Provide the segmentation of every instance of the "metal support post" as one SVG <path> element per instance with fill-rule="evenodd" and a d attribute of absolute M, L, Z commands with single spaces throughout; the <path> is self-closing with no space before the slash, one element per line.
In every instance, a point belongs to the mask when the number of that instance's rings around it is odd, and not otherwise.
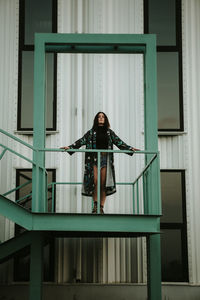
<path fill-rule="evenodd" d="M 147 239 L 147 252 L 148 266 L 147 270 L 148 274 L 148 300 L 160 300 L 162 299 L 161 292 L 161 261 L 160 240 L 160 234 L 153 234 L 155 235 L 150 235 Z"/>
<path fill-rule="evenodd" d="M 36 34 L 35 37 L 35 45 L 34 68 L 34 136 L 33 140 L 34 148 L 38 149 L 45 148 L 46 127 L 45 116 L 45 87 L 45 44 L 41 37 Z M 44 181 L 44 171 L 41 167 L 45 168 L 45 152 L 38 151 L 36 152 L 34 151 L 33 155 L 33 159 L 37 165 L 33 165 L 32 186 L 33 195 L 32 202 L 32 211 L 37 212 L 46 212 L 46 202 L 44 189 L 46 188 Z"/>
<path fill-rule="evenodd" d="M 30 266 L 30 281 L 29 296 L 29 300 L 42 300 L 42 291 L 43 271 L 43 249 L 44 239 L 42 234 L 36 232 L 33 236 L 31 245 Z"/>

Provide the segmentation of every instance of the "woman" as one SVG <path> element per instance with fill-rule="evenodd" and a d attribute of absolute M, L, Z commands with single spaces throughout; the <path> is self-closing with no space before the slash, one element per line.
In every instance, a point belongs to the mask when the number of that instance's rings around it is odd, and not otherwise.
<path fill-rule="evenodd" d="M 117 146 L 121 150 L 137 151 L 138 149 L 131 147 L 126 144 L 110 129 L 110 125 L 107 117 L 105 113 L 99 111 L 94 119 L 93 126 L 82 138 L 78 140 L 73 144 L 69 146 L 60 148 L 65 150 L 72 149 L 77 149 L 86 144 L 86 149 L 106 149 L 113 150 L 113 144 Z M 116 192 L 115 172 L 114 167 L 114 160 L 113 153 L 101 153 L 101 159 L 100 163 L 101 171 L 100 206 L 100 211 L 102 215 L 104 212 L 103 208 L 106 200 L 106 196 L 110 195 Z M 92 153 L 86 152 L 85 157 L 85 168 L 83 184 L 82 195 L 89 196 L 93 196 L 94 205 L 92 213 L 97 213 L 97 153 Z M 70 156 L 74 152 L 69 152 Z M 133 153 L 128 153 L 129 155 L 133 155 Z"/>

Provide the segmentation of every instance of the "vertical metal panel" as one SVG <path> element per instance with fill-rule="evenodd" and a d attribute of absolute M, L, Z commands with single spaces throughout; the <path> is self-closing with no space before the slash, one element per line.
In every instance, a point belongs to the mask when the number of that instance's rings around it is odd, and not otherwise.
<path fill-rule="evenodd" d="M 160 165 L 161 169 L 186 169 L 187 167 L 186 155 L 187 155 L 185 146 L 187 141 L 187 137 L 186 133 L 183 134 L 175 136 L 159 136 L 159 141 L 160 161 Z"/>
<path fill-rule="evenodd" d="M 18 35 L 18 1 L 0 1 L 0 45 L 1 43 L 0 52 L 0 103 L 1 107 L 0 112 L 0 127 L 12 133 L 15 127 L 16 115 L 16 108 L 17 86 L 17 59 L 18 51 L 17 53 Z M 15 185 L 14 163 L 13 156 L 7 153 L 6 154 L 1 162 L 0 174 L 1 184 L 1 194 Z M 3 241 L 9 238 L 13 235 L 13 224 L 9 221 L 5 219 L 4 228 L 4 232 L 1 232 L 1 236 L 0 239 Z M 13 143 L 6 137 L 1 134 L 0 141 L 12 147 Z M 13 194 L 10 198 L 13 199 Z M 4 219 L 0 216 L 1 220 Z"/>
<path fill-rule="evenodd" d="M 1 1 L 0 4 L 0 64 L 0 72 L 0 127 L 12 133 L 15 129 L 16 115 L 17 91 L 17 73 L 18 65 L 17 67 L 18 54 L 17 50 L 18 44 L 18 0 L 9 0 L 7 1 Z M 15 173 L 13 156 L 8 153 L 6 154 L 0 163 L 0 193 L 5 192 L 15 186 Z M 0 215 L 1 224 L 0 237 L 1 242 L 2 242 L 10 238 L 14 235 L 14 224 Z M 0 273 L 2 274 L 0 280 L 5 283 L 12 281 L 11 274 L 12 263 L 8 262 L 0 266 Z M 1 134 L 0 137 L 0 141 L 12 148 L 14 144 L 9 139 Z M 13 194 L 10 199 L 14 199 Z"/>
<path fill-rule="evenodd" d="M 199 136 L 200 120 L 199 116 L 200 112 L 200 78 L 199 74 L 200 64 L 200 38 L 199 40 L 200 32 L 200 2 L 196 0 L 189 1 L 183 0 L 183 61 L 184 83 L 184 89 L 185 105 L 187 109 L 187 128 L 188 132 L 187 136 L 186 145 L 187 157 L 186 157 L 188 168 L 186 176 L 187 184 L 187 203 L 188 225 L 188 237 L 189 259 L 190 282 L 196 284 L 200 284 L 200 268 L 198 267 L 200 264 L 200 238 L 198 233 L 199 231 L 199 216 L 200 204 L 199 200 L 200 190 L 199 180 L 200 174 L 199 175 L 200 157 L 200 141 Z"/>

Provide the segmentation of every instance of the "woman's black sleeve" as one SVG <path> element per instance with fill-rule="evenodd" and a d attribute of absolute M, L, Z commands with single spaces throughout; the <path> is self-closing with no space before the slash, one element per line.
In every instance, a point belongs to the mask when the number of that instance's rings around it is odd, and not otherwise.
<path fill-rule="evenodd" d="M 133 152 L 133 153 L 127 153 L 129 155 L 134 155 L 132 154 L 135 152 L 132 149 L 132 147 L 128 145 L 124 142 L 116 135 L 114 131 L 111 130 L 111 137 L 114 145 L 115 145 L 121 150 L 128 150 Z"/>
<path fill-rule="evenodd" d="M 69 148 L 72 149 L 78 149 L 83 146 L 86 145 L 87 141 L 88 133 L 88 131 L 84 136 L 76 141 L 71 145 L 69 145 Z M 71 155 L 75 153 L 73 152 L 67 152 Z"/>

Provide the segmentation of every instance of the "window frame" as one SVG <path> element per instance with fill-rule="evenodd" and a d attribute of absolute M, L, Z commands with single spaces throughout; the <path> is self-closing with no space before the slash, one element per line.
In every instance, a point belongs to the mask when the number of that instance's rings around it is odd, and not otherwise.
<path fill-rule="evenodd" d="M 188 259 L 188 254 L 187 233 L 187 223 L 186 202 L 186 189 L 185 174 L 185 170 L 183 169 L 161 169 L 160 172 L 163 173 L 180 173 L 181 175 L 182 198 L 182 222 L 162 222 L 162 216 L 160 220 L 160 224 L 161 232 L 166 229 L 171 230 L 180 230 L 181 234 L 181 258 L 183 270 L 183 280 L 179 281 L 178 282 L 189 282 L 189 278 Z M 162 280 L 164 282 L 168 282 L 168 281 Z M 176 282 L 178 281 L 170 281 L 171 282 Z"/>
<path fill-rule="evenodd" d="M 179 83 L 179 109 L 180 127 L 178 128 L 170 128 L 162 129 L 158 128 L 158 132 L 161 134 L 165 132 L 183 132 L 184 130 L 184 126 L 183 95 L 183 77 L 182 56 L 182 10 L 181 12 L 182 6 L 182 0 L 175 0 L 176 22 L 176 45 L 174 46 L 168 45 L 170 46 L 157 46 L 157 52 L 176 52 L 178 55 L 178 61 Z M 149 0 L 144 0 L 144 33 L 149 33 L 149 17 L 148 12 L 149 4 Z"/>
<path fill-rule="evenodd" d="M 24 51 L 27 51 L 34 52 L 34 45 L 25 45 L 24 36 L 25 38 L 25 0 L 20 0 L 19 3 L 19 38 L 18 61 L 18 92 L 17 115 L 17 131 L 26 131 L 30 132 L 33 131 L 33 127 L 31 128 L 22 127 L 21 121 L 22 111 L 21 112 L 22 106 L 22 56 Z M 55 52 L 54 57 L 54 71 L 53 78 L 54 76 L 53 83 L 53 123 L 51 128 L 46 128 L 46 131 L 56 131 L 57 127 L 57 55 Z M 52 33 L 57 33 L 57 17 L 58 5 L 57 0 L 52 0 Z"/>

